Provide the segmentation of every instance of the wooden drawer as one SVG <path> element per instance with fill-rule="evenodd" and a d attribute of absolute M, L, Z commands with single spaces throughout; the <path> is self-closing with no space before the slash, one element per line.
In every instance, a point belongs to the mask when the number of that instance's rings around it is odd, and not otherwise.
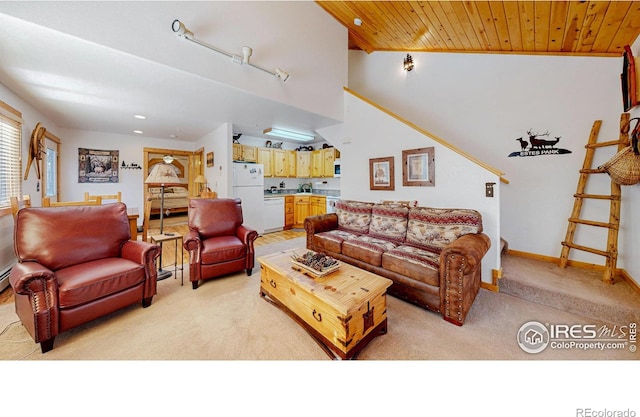
<path fill-rule="evenodd" d="M 294 223 L 294 216 L 293 212 L 289 213 L 286 213 L 285 216 L 285 226 L 292 226 Z"/>
<path fill-rule="evenodd" d="M 367 297 L 358 297 L 358 304 L 349 304 L 353 299 L 351 290 L 347 291 L 342 295 L 348 302 L 341 306 L 336 306 L 335 298 L 324 300 L 319 292 L 326 291 L 341 292 L 335 288 L 330 288 L 330 280 L 324 284 L 318 280 L 318 290 L 309 291 L 306 285 L 302 285 L 261 262 L 261 291 L 306 324 L 307 329 L 312 328 L 314 334 L 319 335 L 323 342 L 338 351 L 339 356 L 343 358 L 350 358 L 352 349 L 363 349 L 359 343 L 375 330 L 386 332 L 386 288 L 378 288 L 374 290 L 366 290 Z"/>

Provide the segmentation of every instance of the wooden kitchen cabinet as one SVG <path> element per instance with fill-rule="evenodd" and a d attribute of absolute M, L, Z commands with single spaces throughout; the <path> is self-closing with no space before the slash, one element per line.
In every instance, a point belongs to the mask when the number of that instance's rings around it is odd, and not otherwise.
<path fill-rule="evenodd" d="M 272 149 L 273 173 L 274 177 L 288 177 L 288 153 L 286 150 L 278 149 Z"/>
<path fill-rule="evenodd" d="M 340 157 L 340 154 L 338 150 L 334 148 L 322 148 L 323 164 L 323 177 L 334 177 L 334 163 L 336 159 Z"/>
<path fill-rule="evenodd" d="M 326 213 L 326 196 L 310 196 L 310 216 L 314 216 L 324 214 Z"/>
<path fill-rule="evenodd" d="M 288 159 L 287 169 L 288 171 L 286 176 L 295 178 L 297 175 L 297 151 L 293 150 L 287 150 L 287 161 Z"/>
<path fill-rule="evenodd" d="M 242 145 L 242 152 L 243 160 L 249 162 L 257 162 L 257 147 L 253 146 L 246 145 Z"/>
<path fill-rule="evenodd" d="M 285 206 L 285 210 L 284 214 L 285 218 L 284 230 L 291 229 L 294 225 L 294 195 L 288 195 L 284 197 Z"/>
<path fill-rule="evenodd" d="M 319 150 L 315 150 L 311 152 L 311 169 L 312 177 L 316 178 L 323 177 L 324 175 L 323 151 L 320 148 Z"/>
<path fill-rule="evenodd" d="M 310 214 L 310 196 L 294 196 L 294 228 L 304 228 L 304 221 Z"/>
<path fill-rule="evenodd" d="M 242 145 L 240 144 L 236 144 L 234 143 L 232 148 L 233 150 L 233 161 L 242 161 Z"/>
<path fill-rule="evenodd" d="M 301 178 L 311 178 L 311 151 L 297 151 L 296 177 Z"/>
<path fill-rule="evenodd" d="M 236 161 L 257 162 L 257 147 L 253 146 L 238 144 L 233 143 L 233 160 Z"/>
<path fill-rule="evenodd" d="M 263 147 L 257 149 L 257 163 L 264 165 L 264 177 L 273 177 L 274 175 L 273 153 L 273 149 L 269 148 L 261 148 Z"/>

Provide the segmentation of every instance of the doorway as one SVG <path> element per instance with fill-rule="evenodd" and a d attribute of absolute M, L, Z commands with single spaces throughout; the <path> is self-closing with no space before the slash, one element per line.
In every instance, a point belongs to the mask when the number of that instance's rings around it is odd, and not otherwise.
<path fill-rule="evenodd" d="M 203 172 L 204 154 L 204 148 L 194 151 L 190 151 L 161 148 L 144 148 L 143 167 L 145 174 L 143 177 L 143 184 L 144 196 L 149 196 L 151 199 L 151 217 L 158 215 L 160 211 L 161 191 L 160 187 L 147 185 L 144 181 L 150 173 L 154 165 L 161 163 L 165 163 L 163 158 L 169 154 L 173 159 L 170 163 L 178 176 L 179 184 L 171 187 L 165 187 L 164 204 L 162 207 L 166 216 L 173 214 L 184 213 L 188 213 L 188 202 L 190 198 L 198 196 L 198 185 L 194 183 L 194 179 Z"/>

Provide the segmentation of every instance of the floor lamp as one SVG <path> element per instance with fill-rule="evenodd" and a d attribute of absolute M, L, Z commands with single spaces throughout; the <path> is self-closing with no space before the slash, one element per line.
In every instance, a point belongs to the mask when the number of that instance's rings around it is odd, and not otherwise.
<path fill-rule="evenodd" d="M 161 163 L 154 165 L 145 183 L 150 186 L 160 186 L 161 190 L 160 211 L 160 234 L 163 234 L 164 199 L 164 190 L 165 186 L 172 186 L 181 185 L 180 181 L 171 162 L 173 161 L 173 158 L 169 156 L 165 156 L 163 159 L 165 163 Z M 162 269 L 162 251 L 161 251 L 159 260 L 160 264 L 158 271 L 157 278 L 158 280 L 162 280 L 171 276 L 171 271 L 166 271 Z"/>

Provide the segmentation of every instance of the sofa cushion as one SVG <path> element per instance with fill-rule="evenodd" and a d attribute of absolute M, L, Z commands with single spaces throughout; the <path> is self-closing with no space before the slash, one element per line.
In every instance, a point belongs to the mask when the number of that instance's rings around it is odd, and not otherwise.
<path fill-rule="evenodd" d="M 400 243 L 404 241 L 406 237 L 408 208 L 397 205 L 393 206 L 391 205 L 375 204 L 372 209 L 371 223 L 369 229 L 369 235 L 375 237 L 394 241 Z"/>
<path fill-rule="evenodd" d="M 407 230 L 406 243 L 424 249 L 434 251 L 439 254 L 447 245 L 463 235 L 471 233 L 480 233 L 482 230 L 482 219 L 481 215 L 478 211 L 469 209 L 454 209 L 436 208 L 416 207 L 409 209 Z"/>
<path fill-rule="evenodd" d="M 18 212 L 15 228 L 21 231 L 14 236 L 14 248 L 19 261 L 35 261 L 54 271 L 74 265 L 105 258 L 120 257 L 122 245 L 130 239 L 130 228 L 127 216 L 127 207 L 123 202 L 96 206 L 40 207 L 25 208 Z"/>
<path fill-rule="evenodd" d="M 236 259 L 241 259 L 246 258 L 247 248 L 237 236 L 218 236 L 202 240 L 201 263 L 202 265 L 215 264 L 230 261 Z"/>
<path fill-rule="evenodd" d="M 60 309 L 71 308 L 85 304 L 132 287 L 144 281 L 145 277 L 144 266 L 132 261 L 121 258 L 107 258 L 78 264 L 57 270 L 56 275 L 58 283 L 59 305 Z"/>
<path fill-rule="evenodd" d="M 386 269 L 400 274 L 421 282 L 434 286 L 439 286 L 439 255 L 435 252 L 426 250 L 411 246 L 402 245 L 385 252 L 382 256 L 382 267 Z"/>
<path fill-rule="evenodd" d="M 337 229 L 329 231 L 314 234 L 314 244 L 319 247 L 328 251 L 336 253 L 341 253 L 342 243 L 343 241 L 356 238 L 360 235 Z"/>
<path fill-rule="evenodd" d="M 189 229 L 198 232 L 202 239 L 206 239 L 218 236 L 236 236 L 236 231 L 243 222 L 243 216 L 241 203 L 240 199 L 189 199 L 188 224 Z"/>
<path fill-rule="evenodd" d="M 338 229 L 359 234 L 364 234 L 368 233 L 371 220 L 371 214 L 373 203 L 348 200 L 339 200 L 336 204 L 336 212 L 338 219 Z"/>
<path fill-rule="evenodd" d="M 396 245 L 390 241 L 377 238 L 365 235 L 361 235 L 354 239 L 346 240 L 342 243 L 342 254 L 357 259 L 375 266 L 381 266 L 382 260 L 382 254 L 386 251 L 393 249 Z"/>

